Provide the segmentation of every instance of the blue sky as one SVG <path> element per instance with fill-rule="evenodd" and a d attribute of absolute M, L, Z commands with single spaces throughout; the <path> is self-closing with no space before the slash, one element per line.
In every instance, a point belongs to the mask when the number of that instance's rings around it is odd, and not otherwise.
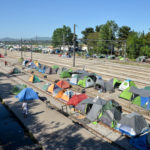
<path fill-rule="evenodd" d="M 104 24 L 108 20 L 113 20 L 120 26 L 125 25 L 129 26 L 136 31 L 143 31 L 148 32 L 150 27 L 150 13 L 149 9 L 150 5 L 150 0 L 0 0 L 0 38 L 6 37 L 21 38 L 19 37 L 28 38 L 38 36 L 50 37 L 55 29 L 64 25 L 70 26 L 73 32 L 73 24 L 77 24 L 76 32 L 80 38 L 82 36 L 81 31 L 88 27 L 94 27 L 97 25 Z"/>

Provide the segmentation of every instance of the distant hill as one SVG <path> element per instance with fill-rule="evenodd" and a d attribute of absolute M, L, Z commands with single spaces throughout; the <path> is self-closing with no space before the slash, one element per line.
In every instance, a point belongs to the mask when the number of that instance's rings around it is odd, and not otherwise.
<path fill-rule="evenodd" d="M 52 39 L 49 37 L 34 37 L 32 38 L 22 38 L 22 40 L 30 41 L 31 40 L 44 41 L 50 41 Z M 5 38 L 1 38 L 0 41 L 19 41 L 21 39 L 9 38 L 11 37 L 7 37 Z"/>

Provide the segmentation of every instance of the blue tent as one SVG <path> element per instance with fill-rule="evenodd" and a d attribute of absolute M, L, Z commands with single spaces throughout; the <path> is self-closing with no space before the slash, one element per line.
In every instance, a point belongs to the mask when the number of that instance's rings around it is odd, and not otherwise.
<path fill-rule="evenodd" d="M 16 98 L 20 99 L 18 100 L 20 101 L 24 101 L 25 99 L 25 101 L 39 99 L 39 98 L 36 92 L 31 88 L 27 88 L 23 89 L 17 96 L 16 94 Z"/>
<path fill-rule="evenodd" d="M 134 147 L 140 150 L 149 150 L 149 147 L 147 141 L 148 134 L 146 134 L 138 137 L 134 137 L 129 140 L 130 144 Z"/>

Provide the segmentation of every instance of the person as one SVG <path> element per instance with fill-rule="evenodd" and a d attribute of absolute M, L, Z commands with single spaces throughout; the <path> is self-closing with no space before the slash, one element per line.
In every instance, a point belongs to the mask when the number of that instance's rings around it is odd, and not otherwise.
<path fill-rule="evenodd" d="M 7 61 L 3 62 L 5 63 L 5 66 L 7 66 Z"/>
<path fill-rule="evenodd" d="M 28 111 L 27 102 L 25 100 L 22 105 L 22 107 L 24 118 L 27 118 Z"/>

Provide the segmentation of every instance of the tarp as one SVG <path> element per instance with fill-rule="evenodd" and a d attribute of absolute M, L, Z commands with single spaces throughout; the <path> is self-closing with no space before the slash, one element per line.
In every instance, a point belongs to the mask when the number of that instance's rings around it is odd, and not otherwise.
<path fill-rule="evenodd" d="M 36 92 L 31 88 L 26 88 L 24 89 L 15 97 L 19 99 L 19 101 L 23 101 L 34 100 L 39 99 L 39 98 Z"/>
<path fill-rule="evenodd" d="M 131 145 L 139 150 L 150 150 L 150 145 L 148 144 L 150 144 L 148 140 L 148 139 L 150 136 L 150 134 L 145 134 L 137 137 L 133 137 L 129 139 L 129 142 Z"/>
<path fill-rule="evenodd" d="M 150 91 L 145 89 L 140 89 L 136 87 L 132 87 L 130 88 L 130 92 L 131 92 L 136 95 L 144 97 L 150 97 Z"/>
<path fill-rule="evenodd" d="M 80 94 L 78 95 L 73 95 L 71 99 L 69 100 L 67 104 L 70 105 L 71 105 L 75 106 L 83 100 L 88 98 L 86 94 Z"/>
<path fill-rule="evenodd" d="M 70 88 L 70 84 L 66 81 L 62 80 L 59 81 L 55 84 L 57 85 L 61 88 L 66 89 L 66 88 Z"/>

